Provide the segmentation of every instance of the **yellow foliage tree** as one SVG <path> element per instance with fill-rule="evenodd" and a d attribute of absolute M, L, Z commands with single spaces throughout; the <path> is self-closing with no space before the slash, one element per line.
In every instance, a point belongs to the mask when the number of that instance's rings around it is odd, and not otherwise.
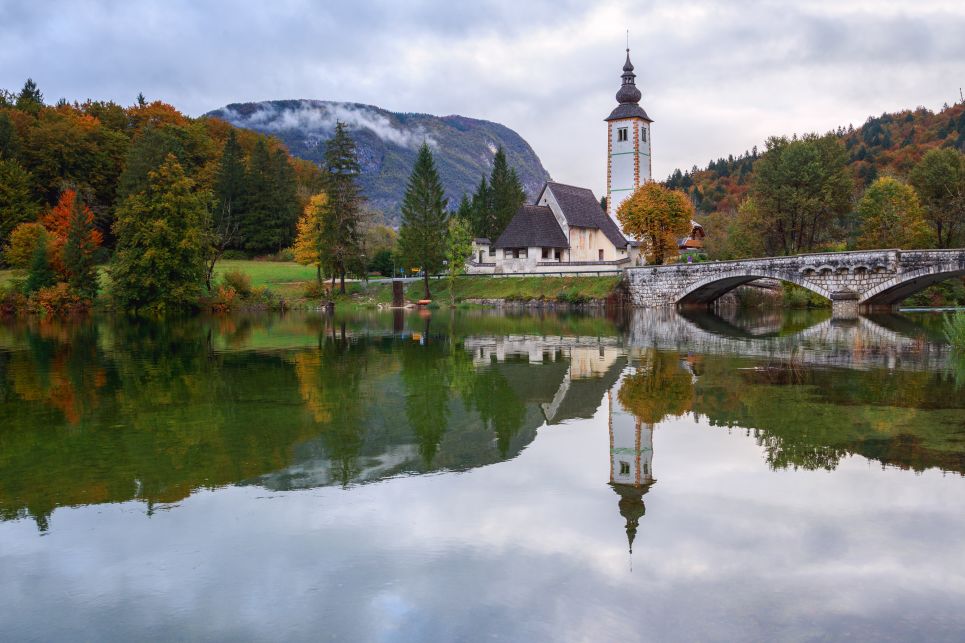
<path fill-rule="evenodd" d="M 617 217 L 624 231 L 642 243 L 645 248 L 648 262 L 662 265 L 667 260 L 678 255 L 678 239 L 690 232 L 693 209 L 691 202 L 683 192 L 669 189 L 662 185 L 654 182 L 648 182 L 640 187 L 626 200 L 620 206 L 617 212 Z"/>
<path fill-rule="evenodd" d="M 295 261 L 303 265 L 316 265 L 318 283 L 322 282 L 322 256 L 321 251 L 322 227 L 329 208 L 329 200 L 327 194 L 323 192 L 311 196 L 297 224 L 297 234 L 293 249 Z"/>
<path fill-rule="evenodd" d="M 917 195 L 912 187 L 891 177 L 883 177 L 878 179 L 868 187 L 858 205 L 857 210 L 862 222 L 861 235 L 857 243 L 860 249 L 895 248 L 909 249 L 926 247 L 929 241 L 930 231 Z"/>

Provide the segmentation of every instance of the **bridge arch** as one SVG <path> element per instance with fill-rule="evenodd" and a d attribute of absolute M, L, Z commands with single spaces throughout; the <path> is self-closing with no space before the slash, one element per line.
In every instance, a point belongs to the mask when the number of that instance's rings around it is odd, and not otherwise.
<path fill-rule="evenodd" d="M 725 273 L 718 273 L 697 281 L 689 285 L 678 294 L 676 303 L 684 305 L 710 303 L 737 287 L 764 278 L 793 283 L 827 299 L 831 299 L 831 293 L 820 286 L 806 280 L 804 274 L 794 275 L 783 272 L 773 272 L 765 270 L 759 270 L 749 275 L 747 271 L 737 270 Z"/>
<path fill-rule="evenodd" d="M 916 270 L 900 273 L 893 278 L 874 287 L 865 292 L 859 303 L 863 305 L 874 306 L 889 306 L 897 304 L 908 297 L 932 285 L 952 278 L 965 276 L 965 266 L 950 267 L 946 265 L 935 265 Z"/>

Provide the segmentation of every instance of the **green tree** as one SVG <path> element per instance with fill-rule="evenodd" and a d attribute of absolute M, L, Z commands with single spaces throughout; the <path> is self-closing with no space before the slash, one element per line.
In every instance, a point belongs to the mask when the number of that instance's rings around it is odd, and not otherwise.
<path fill-rule="evenodd" d="M 331 269 L 333 284 L 336 274 L 340 279 L 340 292 L 345 293 L 345 275 L 361 254 L 361 240 L 360 223 L 363 200 L 358 182 L 361 169 L 358 159 L 356 144 L 349 134 L 344 123 L 338 121 L 333 137 L 327 142 L 325 151 L 326 189 L 330 202 L 330 206 L 322 228 L 322 253 Z"/>
<path fill-rule="evenodd" d="M 833 238 L 834 224 L 850 209 L 854 183 L 846 169 L 847 153 L 840 141 L 832 135 L 822 137 L 807 135 L 800 139 L 790 140 L 785 137 L 773 137 L 767 140 L 767 152 L 755 163 L 755 173 L 751 193 L 765 227 L 761 230 L 768 253 L 788 255 L 808 251 Z"/>
<path fill-rule="evenodd" d="M 891 177 L 878 178 L 866 191 L 859 202 L 857 209 L 861 222 L 861 234 L 858 240 L 858 247 L 862 249 L 891 248 L 903 248 L 907 249 L 923 247 L 927 242 L 929 232 L 917 195 L 912 187 Z"/>
<path fill-rule="evenodd" d="M 492 212 L 492 206 L 491 191 L 486 178 L 482 177 L 478 186 L 471 199 L 471 225 L 474 236 L 484 238 L 489 238 L 493 243 L 496 239 L 490 237 L 494 226 L 491 216 Z"/>
<path fill-rule="evenodd" d="M 514 168 L 509 167 L 504 150 L 500 147 L 496 152 L 489 184 L 491 192 L 492 222 L 492 228 L 487 236 L 493 241 L 502 233 L 525 201 L 526 196 L 519 179 Z"/>
<path fill-rule="evenodd" d="M 46 232 L 41 232 L 40 237 L 35 247 L 31 261 L 27 278 L 24 287 L 26 294 L 31 294 L 43 288 L 53 286 L 56 282 L 56 274 L 49 260 Z"/>
<path fill-rule="evenodd" d="M 927 220 L 934 229 L 937 247 L 944 248 L 953 246 L 962 227 L 965 227 L 965 155 L 952 148 L 942 148 L 929 150 L 912 169 L 909 177 L 925 210 Z"/>
<path fill-rule="evenodd" d="M 676 190 L 671 190 L 656 182 L 648 182 L 641 186 L 621 204 L 617 212 L 617 217 L 624 231 L 643 244 L 649 262 L 661 264 L 678 254 L 678 239 L 690 232 L 693 212 L 693 205 L 683 192 Z"/>
<path fill-rule="evenodd" d="M 44 101 L 43 96 L 35 82 L 29 77 L 17 97 L 15 105 L 17 109 L 33 114 L 37 114 L 44 105 Z"/>
<path fill-rule="evenodd" d="M 215 267 L 226 250 L 239 242 L 240 220 L 244 217 L 245 169 L 243 151 L 237 141 L 235 131 L 231 129 L 223 149 L 214 185 L 214 196 L 215 200 L 206 275 L 206 286 L 209 292 L 212 290 L 212 280 Z M 144 98 L 139 94 L 139 100 Z"/>
<path fill-rule="evenodd" d="M 472 247 L 473 237 L 468 221 L 457 216 L 450 219 L 448 229 L 447 253 L 448 273 L 448 284 L 451 304 L 455 304 L 455 286 L 456 278 L 465 272 L 466 263 L 472 254 Z"/>
<path fill-rule="evenodd" d="M 206 207 L 207 196 L 196 192 L 194 181 L 186 177 L 183 169 L 172 153 L 156 171 L 150 173 L 147 189 L 128 197 L 118 210 L 114 230 L 117 240 L 117 248 L 111 268 L 112 294 L 121 306 L 129 310 L 163 313 L 195 305 L 204 284 L 208 218 Z"/>
<path fill-rule="evenodd" d="M 98 277 L 93 255 L 97 248 L 94 242 L 93 214 L 85 207 L 79 193 L 73 200 L 69 218 L 67 234 L 63 252 L 64 264 L 68 274 L 68 283 L 72 291 L 83 298 L 92 299 L 96 297 L 98 289 Z"/>
<path fill-rule="evenodd" d="M 472 234 L 472 202 L 470 196 L 464 193 L 455 212 L 455 217 L 464 220 L 470 227 L 470 231 Z"/>
<path fill-rule="evenodd" d="M 32 180 L 30 175 L 16 160 L 0 158 L 0 249 L 7 244 L 10 234 L 19 224 L 35 220 L 39 211 L 39 207 L 33 197 L 31 188 Z"/>
<path fill-rule="evenodd" d="M 183 141 L 177 134 L 176 128 L 170 126 L 162 127 L 147 125 L 135 135 L 124 159 L 124 168 L 118 180 L 117 191 L 118 200 L 122 201 L 129 196 L 147 190 L 150 173 L 156 171 L 165 162 L 169 155 L 173 155 L 184 168 L 186 164 L 187 154 Z"/>
<path fill-rule="evenodd" d="M 8 114 L 4 112 L 0 112 L 0 160 L 5 159 L 16 159 L 20 151 L 19 137 L 13 123 Z"/>
<path fill-rule="evenodd" d="M 441 270 L 446 254 L 447 213 L 444 192 L 428 143 L 422 144 L 408 182 L 401 209 L 402 216 L 399 239 L 400 254 L 408 264 L 421 267 L 423 273 L 425 298 L 430 299 L 429 276 Z"/>

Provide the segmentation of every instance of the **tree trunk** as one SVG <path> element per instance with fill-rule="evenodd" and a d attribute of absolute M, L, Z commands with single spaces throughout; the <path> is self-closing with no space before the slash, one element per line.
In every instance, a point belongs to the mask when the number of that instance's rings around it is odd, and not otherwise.
<path fill-rule="evenodd" d="M 428 271 L 424 269 L 424 286 L 425 294 L 424 299 L 431 299 L 431 295 L 429 283 L 429 278 Z"/>
<path fill-rule="evenodd" d="M 346 294 L 345 283 L 345 271 L 343 270 L 341 271 L 340 272 L 340 291 L 338 291 L 342 294 Z"/>
<path fill-rule="evenodd" d="M 321 285 L 322 283 L 322 276 L 320 264 L 319 262 L 317 265 L 316 263 L 316 276 L 318 284 Z"/>

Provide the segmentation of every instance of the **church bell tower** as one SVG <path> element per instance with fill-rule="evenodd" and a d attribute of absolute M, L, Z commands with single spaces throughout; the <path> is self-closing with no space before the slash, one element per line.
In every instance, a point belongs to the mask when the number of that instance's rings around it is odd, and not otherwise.
<path fill-rule="evenodd" d="M 608 124 L 607 213 L 619 226 L 616 216 L 617 208 L 641 185 L 652 180 L 650 125 L 652 121 L 639 103 L 642 94 L 635 84 L 634 67 L 631 62 L 628 48 L 622 76 L 622 84 L 616 95 L 618 105 L 605 120 Z"/>

